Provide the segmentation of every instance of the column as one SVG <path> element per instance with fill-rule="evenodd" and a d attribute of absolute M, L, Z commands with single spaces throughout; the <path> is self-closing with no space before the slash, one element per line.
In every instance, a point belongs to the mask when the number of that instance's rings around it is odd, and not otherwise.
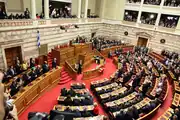
<path fill-rule="evenodd" d="M 44 0 L 44 13 L 45 19 L 49 19 L 49 0 Z"/>
<path fill-rule="evenodd" d="M 81 8 L 82 0 L 78 0 L 78 18 L 81 18 Z"/>
<path fill-rule="evenodd" d="M 156 18 L 155 26 L 159 26 L 160 18 L 161 18 L 162 8 L 164 5 L 164 0 L 161 0 L 160 9 L 158 13 L 157 20 Z"/>
<path fill-rule="evenodd" d="M 145 0 L 141 0 L 140 9 L 138 14 L 137 23 L 141 23 L 140 20 L 142 12 L 142 8 L 144 1 Z"/>
<path fill-rule="evenodd" d="M 31 17 L 32 19 L 36 19 L 36 1 L 35 0 L 31 0 Z"/>
<path fill-rule="evenodd" d="M 87 14 L 88 6 L 88 0 L 85 0 L 85 9 L 84 14 L 84 18 L 87 18 Z"/>

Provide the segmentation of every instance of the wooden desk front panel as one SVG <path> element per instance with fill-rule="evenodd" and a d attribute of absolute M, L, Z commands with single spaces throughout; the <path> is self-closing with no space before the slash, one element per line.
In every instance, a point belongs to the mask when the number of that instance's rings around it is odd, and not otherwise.
<path fill-rule="evenodd" d="M 57 78 L 60 76 L 60 72 L 61 68 L 59 68 L 54 71 L 46 73 L 47 75 L 44 77 L 42 77 L 42 76 L 38 78 L 34 81 L 32 82 L 32 86 L 26 86 L 24 89 L 25 91 L 21 93 L 20 92 L 15 95 L 16 97 L 14 100 L 14 104 L 15 104 L 17 108 L 18 114 L 20 114 L 24 109 L 28 105 L 36 98 L 40 95 L 40 93 L 44 91 L 48 87 L 51 85 L 53 85 L 52 82 L 53 81 L 57 81 L 61 78 Z M 51 77 L 54 76 L 56 77 Z"/>
<path fill-rule="evenodd" d="M 39 84 L 40 92 L 42 92 L 50 85 L 50 81 L 51 77 L 52 76 L 49 75 L 45 76 L 43 79 L 42 77 L 43 81 L 42 79 Z"/>
<path fill-rule="evenodd" d="M 38 84 L 35 85 L 28 90 L 25 94 L 25 98 L 24 96 L 25 101 L 25 105 L 28 105 L 39 95 Z"/>

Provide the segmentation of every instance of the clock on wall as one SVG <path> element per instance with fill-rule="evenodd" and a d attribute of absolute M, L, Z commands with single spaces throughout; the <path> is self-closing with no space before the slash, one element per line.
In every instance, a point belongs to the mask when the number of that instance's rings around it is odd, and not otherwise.
<path fill-rule="evenodd" d="M 161 39 L 160 42 L 160 43 L 164 44 L 165 43 L 165 39 Z"/>
<path fill-rule="evenodd" d="M 126 30 L 124 33 L 125 36 L 128 36 L 128 32 Z"/>

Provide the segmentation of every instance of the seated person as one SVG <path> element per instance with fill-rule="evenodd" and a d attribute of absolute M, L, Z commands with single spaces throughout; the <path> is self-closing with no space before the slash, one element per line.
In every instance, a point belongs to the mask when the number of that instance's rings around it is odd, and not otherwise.
<path fill-rule="evenodd" d="M 37 77 L 37 75 L 34 68 L 32 68 L 32 70 L 30 74 L 31 78 L 31 81 L 35 80 Z"/>
<path fill-rule="evenodd" d="M 17 93 L 19 89 L 18 90 L 17 82 L 15 81 L 13 81 L 10 87 L 11 91 L 10 90 L 10 95 L 13 96 Z"/>
<path fill-rule="evenodd" d="M 8 71 L 8 75 L 12 76 L 11 77 L 15 76 L 16 73 L 14 67 L 12 66 L 11 65 Z"/>
<path fill-rule="evenodd" d="M 68 112 L 72 112 L 72 110 L 68 107 L 63 111 Z"/>
<path fill-rule="evenodd" d="M 23 78 L 22 76 L 24 82 L 24 86 L 28 85 L 31 81 L 31 77 L 27 74 L 29 73 L 27 73 L 23 74 Z"/>
<path fill-rule="evenodd" d="M 69 93 L 68 92 L 66 88 L 62 88 L 61 91 L 61 96 L 65 96 Z"/>
<path fill-rule="evenodd" d="M 30 58 L 30 68 L 35 67 L 35 62 L 33 58 Z"/>
<path fill-rule="evenodd" d="M 75 96 L 75 98 L 73 100 L 73 105 L 76 106 L 80 106 L 81 104 L 80 98 L 79 100 L 77 96 Z"/>
<path fill-rule="evenodd" d="M 64 104 L 67 105 L 71 106 L 73 102 L 70 95 L 68 95 L 64 101 Z"/>
<path fill-rule="evenodd" d="M 75 92 L 71 87 L 69 91 L 68 90 L 68 95 L 72 96 L 73 97 L 77 94 Z"/>
<path fill-rule="evenodd" d="M 82 117 L 81 112 L 77 109 L 75 109 L 75 110 L 71 112 L 75 113 L 77 118 L 80 117 Z"/>
<path fill-rule="evenodd" d="M 42 66 L 43 72 L 43 73 L 47 73 L 49 71 L 49 67 L 47 63 L 47 62 L 46 60 Z"/>
<path fill-rule="evenodd" d="M 21 73 L 21 69 L 20 62 L 18 59 L 15 67 L 17 75 L 18 74 L 20 74 Z"/>
<path fill-rule="evenodd" d="M 88 110 L 87 112 L 87 108 L 86 107 L 82 113 L 82 116 L 85 117 L 92 117 L 93 116 Z"/>
<path fill-rule="evenodd" d="M 162 92 L 162 88 L 160 87 L 159 86 L 156 90 L 156 96 L 159 96 L 161 93 Z"/>
<path fill-rule="evenodd" d="M 23 61 L 23 62 L 21 67 L 22 71 L 26 71 L 28 69 L 28 65 L 27 65 L 26 61 Z"/>
<path fill-rule="evenodd" d="M 42 70 L 40 65 L 39 64 L 35 70 L 36 75 L 37 73 L 37 77 L 41 76 L 42 74 Z"/>
<path fill-rule="evenodd" d="M 112 56 L 112 52 L 111 50 L 108 54 L 108 58 L 111 58 Z"/>

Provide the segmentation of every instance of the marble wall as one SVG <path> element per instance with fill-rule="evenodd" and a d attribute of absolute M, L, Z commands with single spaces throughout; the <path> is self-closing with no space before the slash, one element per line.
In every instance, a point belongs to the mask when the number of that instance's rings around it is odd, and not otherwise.
<path fill-rule="evenodd" d="M 21 46 L 22 50 L 23 59 L 26 60 L 27 60 L 32 57 L 36 57 L 39 56 L 39 51 L 37 45 L 37 31 L 41 32 L 40 33 L 40 40 L 41 44 L 47 44 L 48 46 L 48 51 L 50 51 L 55 46 L 59 44 L 68 43 L 70 39 L 71 40 L 74 39 L 78 36 L 76 35 L 83 35 L 89 38 L 91 37 L 91 33 L 94 31 L 99 31 L 99 29 L 101 29 L 103 24 L 83 24 L 78 26 L 80 27 L 78 28 L 69 28 L 66 33 L 65 30 L 61 30 L 59 26 L 53 27 L 36 28 L 30 29 L 16 30 L 12 31 L 8 31 L 0 32 L 0 68 L 4 68 L 6 65 L 4 60 L 3 62 L 3 59 L 5 56 L 2 51 L 4 51 L 4 49 L 17 46 Z"/>
<path fill-rule="evenodd" d="M 109 36 L 113 36 L 114 38 L 118 38 L 126 42 L 130 43 L 134 45 L 137 45 L 138 38 L 140 37 L 144 37 L 148 39 L 147 47 L 151 48 L 154 51 L 159 53 L 163 50 L 161 49 L 167 49 L 171 51 L 173 51 L 180 52 L 180 35 L 170 34 L 171 33 L 166 33 L 155 31 L 139 28 L 135 27 L 131 27 L 123 25 L 119 25 L 105 24 L 102 29 L 101 34 L 107 35 Z M 164 44 L 160 42 L 161 39 L 165 39 L 166 42 Z M 128 35 L 127 36 L 123 34 L 126 30 L 128 33 Z"/>
<path fill-rule="evenodd" d="M 22 55 L 24 60 L 27 60 L 32 57 L 36 57 L 39 56 L 39 51 L 37 45 L 37 31 L 41 32 L 40 33 L 40 40 L 42 45 L 46 43 L 48 47 L 48 51 L 49 51 L 57 45 L 70 42 L 68 41 L 74 39 L 79 35 L 83 35 L 89 38 L 91 37 L 91 32 L 97 32 L 96 36 L 97 35 L 103 36 L 102 35 L 111 37 L 111 38 L 123 40 L 125 42 L 135 45 L 137 45 L 138 37 L 146 37 L 148 40 L 147 46 L 153 50 L 154 51 L 160 53 L 162 49 L 167 49 L 173 51 L 180 52 L 180 35 L 177 35 L 155 31 L 129 26 L 117 24 L 101 23 L 86 23 L 84 24 L 79 24 L 79 28 L 69 28 L 65 33 L 65 30 L 61 30 L 59 26 L 52 26 L 36 28 L 23 29 L 7 31 L 1 31 L 0 34 L 0 68 L 4 68 L 8 66 L 6 66 L 5 58 L 4 49 L 12 47 L 21 46 L 22 50 Z M 161 38 L 166 40 L 165 44 L 160 43 Z M 128 36 L 124 35 L 124 31 L 128 31 Z"/>

